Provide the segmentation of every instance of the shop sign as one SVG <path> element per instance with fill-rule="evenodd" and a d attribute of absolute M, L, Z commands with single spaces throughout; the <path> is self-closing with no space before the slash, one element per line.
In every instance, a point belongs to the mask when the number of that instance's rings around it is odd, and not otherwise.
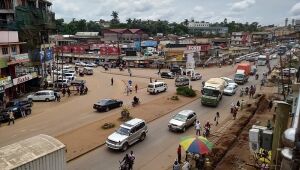
<path fill-rule="evenodd" d="M 195 51 L 208 51 L 209 50 L 211 46 L 209 45 L 188 45 L 186 49 L 188 50 Z"/>
<path fill-rule="evenodd" d="M 0 78 L 0 86 L 4 86 L 11 83 L 11 76 L 7 76 L 9 77 Z"/>
<path fill-rule="evenodd" d="M 30 74 L 25 75 L 14 79 L 13 80 L 13 84 L 16 85 L 23 83 L 32 79 L 32 75 Z"/>
<path fill-rule="evenodd" d="M 26 53 L 22 54 L 12 55 L 12 58 L 18 62 L 25 62 L 29 61 L 29 58 L 28 53 Z"/>

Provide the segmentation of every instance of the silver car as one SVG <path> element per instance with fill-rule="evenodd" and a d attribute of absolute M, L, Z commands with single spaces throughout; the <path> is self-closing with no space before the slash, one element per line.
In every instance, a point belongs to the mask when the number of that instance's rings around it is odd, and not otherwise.
<path fill-rule="evenodd" d="M 224 94 L 227 95 L 234 95 L 236 92 L 238 88 L 239 87 L 235 84 L 229 84 L 224 90 Z"/>
<path fill-rule="evenodd" d="M 183 110 L 177 114 L 170 120 L 168 125 L 169 129 L 169 130 L 174 131 L 180 131 L 185 132 L 186 128 L 187 128 L 195 124 L 197 117 L 197 116 L 195 112 L 191 110 Z"/>
<path fill-rule="evenodd" d="M 121 125 L 117 131 L 107 137 L 106 143 L 107 147 L 111 148 L 112 149 L 126 151 L 130 145 L 131 145 L 138 141 L 143 141 L 145 138 L 148 131 L 148 129 L 144 120 L 136 118 L 126 122 Z"/>

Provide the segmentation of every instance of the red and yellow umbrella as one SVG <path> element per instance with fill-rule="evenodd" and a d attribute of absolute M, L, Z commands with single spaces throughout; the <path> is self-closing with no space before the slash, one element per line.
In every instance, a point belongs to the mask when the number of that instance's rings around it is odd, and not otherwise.
<path fill-rule="evenodd" d="M 210 152 L 212 150 L 213 144 L 204 137 L 202 136 L 185 136 L 187 137 L 182 137 L 180 140 L 180 144 L 183 148 L 185 151 L 196 154 L 206 154 Z"/>

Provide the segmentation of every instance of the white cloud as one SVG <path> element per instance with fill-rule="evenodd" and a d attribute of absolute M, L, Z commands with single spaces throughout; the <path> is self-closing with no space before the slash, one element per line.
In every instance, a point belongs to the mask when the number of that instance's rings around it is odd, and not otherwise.
<path fill-rule="evenodd" d="M 300 15 L 300 2 L 296 3 L 290 10 L 290 13 L 293 15 L 298 16 L 296 15 Z"/>
<path fill-rule="evenodd" d="M 229 8 L 233 11 L 242 11 L 254 5 L 256 2 L 255 0 L 243 0 L 241 1 L 236 2 L 232 4 L 231 3 L 231 8 Z"/>

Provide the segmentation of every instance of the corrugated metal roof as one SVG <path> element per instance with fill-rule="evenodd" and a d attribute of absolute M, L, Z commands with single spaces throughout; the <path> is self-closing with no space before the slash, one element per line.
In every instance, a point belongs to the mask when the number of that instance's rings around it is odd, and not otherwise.
<path fill-rule="evenodd" d="M 0 148 L 0 169 L 3 170 L 8 170 L 16 168 L 31 161 L 58 150 L 66 147 L 65 146 L 65 145 L 56 139 L 50 136 L 41 134 L 36 136 L 35 136 L 15 143 L 4 147 Z"/>

